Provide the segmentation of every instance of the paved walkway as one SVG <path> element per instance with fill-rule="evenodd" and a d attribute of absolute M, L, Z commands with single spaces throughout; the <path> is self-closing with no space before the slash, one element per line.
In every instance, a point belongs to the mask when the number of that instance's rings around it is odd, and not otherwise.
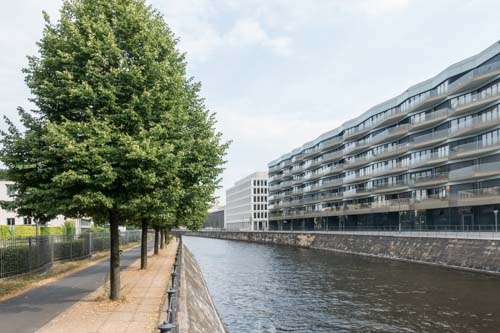
<path fill-rule="evenodd" d="M 105 277 L 109 271 L 109 260 L 105 260 L 77 272 L 48 284 L 35 288 L 17 296 L 4 301 L 0 302 L 0 332 L 5 333 L 30 333 L 34 332 L 59 314 L 73 305 L 98 288 L 103 285 Z M 136 247 L 122 254 L 121 263 L 121 268 L 125 269 L 128 267 L 140 257 L 140 248 Z"/>
<path fill-rule="evenodd" d="M 132 332 L 136 333 L 145 332 L 155 332 L 158 325 L 160 312 L 168 284 L 178 242 L 173 241 L 157 256 L 148 255 L 148 270 L 140 271 L 140 260 L 136 261 L 121 273 L 122 293 L 122 300 L 118 302 L 111 302 L 106 299 L 103 286 L 55 318 L 37 332 L 42 333 L 61 333 L 65 332 L 78 333 L 89 333 Z"/>

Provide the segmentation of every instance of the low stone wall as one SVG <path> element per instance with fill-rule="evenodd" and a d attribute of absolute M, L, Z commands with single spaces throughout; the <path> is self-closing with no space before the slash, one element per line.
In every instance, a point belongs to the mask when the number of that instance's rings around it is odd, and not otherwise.
<path fill-rule="evenodd" d="M 207 287 L 200 268 L 191 252 L 184 245 L 183 252 L 181 270 L 180 291 L 178 321 L 180 333 L 223 333 L 227 332 L 213 302 Z"/>
<path fill-rule="evenodd" d="M 443 266 L 453 268 L 499 274 L 500 270 L 500 240 L 440 238 L 364 235 L 323 233 L 247 232 L 201 231 L 199 232 L 186 232 L 184 235 L 223 239 L 296 246 L 334 251 L 346 253 L 422 263 Z"/>

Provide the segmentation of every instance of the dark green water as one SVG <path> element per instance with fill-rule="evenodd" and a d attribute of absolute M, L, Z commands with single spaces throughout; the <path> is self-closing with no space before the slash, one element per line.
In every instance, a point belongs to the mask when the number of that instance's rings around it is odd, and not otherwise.
<path fill-rule="evenodd" d="M 423 265 L 341 254 L 318 250 L 191 237 L 184 237 L 185 243 L 195 256 L 200 265 L 221 317 L 231 332 L 439 332 L 500 332 L 500 278 L 486 275 L 458 271 Z"/>

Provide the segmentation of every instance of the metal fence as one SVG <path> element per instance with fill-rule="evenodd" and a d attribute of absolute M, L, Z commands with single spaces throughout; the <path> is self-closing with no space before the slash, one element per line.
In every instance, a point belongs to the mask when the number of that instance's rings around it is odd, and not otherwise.
<path fill-rule="evenodd" d="M 403 225 L 383 226 L 345 226 L 339 225 L 333 226 L 325 225 L 312 228 L 300 225 L 295 225 L 291 226 L 289 222 L 287 227 L 282 229 L 270 229 L 271 232 L 298 232 L 321 233 L 344 234 L 371 235 L 392 236 L 444 238 L 479 239 L 500 239 L 499 227 L 496 225 L 431 225 L 419 225 L 407 226 Z"/>
<path fill-rule="evenodd" d="M 172 273 L 171 274 L 171 288 L 167 291 L 168 299 L 167 315 L 165 320 L 158 328 L 160 333 L 179 333 L 179 327 L 177 322 L 178 316 L 179 305 L 180 287 L 182 256 L 182 235 L 178 236 L 179 241 L 176 255 Z"/>
<path fill-rule="evenodd" d="M 82 259 L 90 256 L 97 251 L 109 250 L 110 246 L 110 238 L 109 233 L 87 233 L 79 235 L 60 236 L 50 235 L 34 237 L 20 237 L 5 239 L 0 239 L 0 278 L 11 277 L 33 272 L 44 268 L 53 262 L 63 260 Z M 131 242 L 138 242 L 141 238 L 141 230 L 135 231 L 120 232 L 120 244 L 127 244 Z"/>

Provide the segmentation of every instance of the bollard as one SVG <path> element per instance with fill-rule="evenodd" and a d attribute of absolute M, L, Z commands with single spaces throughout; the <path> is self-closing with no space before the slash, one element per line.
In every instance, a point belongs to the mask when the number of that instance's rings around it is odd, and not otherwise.
<path fill-rule="evenodd" d="M 169 306 L 171 304 L 171 300 L 172 296 L 176 294 L 177 292 L 177 290 L 172 288 L 171 288 L 167 291 L 168 297 L 168 302 Z"/>
<path fill-rule="evenodd" d="M 172 280 L 171 281 L 171 285 L 173 286 L 175 285 L 175 281 L 177 280 L 175 280 L 177 276 L 177 274 L 175 271 L 171 273 Z"/>
<path fill-rule="evenodd" d="M 164 322 L 163 324 L 159 325 L 158 329 L 159 329 L 161 333 L 163 333 L 172 332 L 176 327 L 176 325 L 172 323 L 170 323 Z"/>

